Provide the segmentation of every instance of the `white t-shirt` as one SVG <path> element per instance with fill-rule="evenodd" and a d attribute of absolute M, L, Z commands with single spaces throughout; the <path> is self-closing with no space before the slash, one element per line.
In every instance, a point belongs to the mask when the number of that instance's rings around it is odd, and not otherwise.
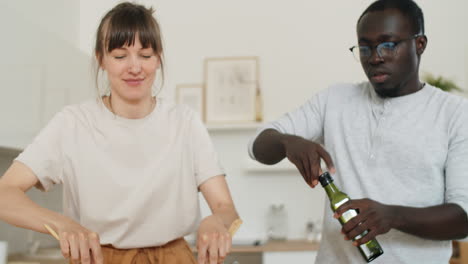
<path fill-rule="evenodd" d="M 15 159 L 30 167 L 39 179 L 41 189 L 48 190 L 53 184 L 63 184 L 64 196 L 64 213 L 84 226 L 100 235 L 102 244 L 110 244 L 118 248 L 135 248 L 161 245 L 195 231 L 200 219 L 198 188 L 202 183 L 211 177 L 224 174 L 213 146 L 206 129 L 195 113 L 186 107 L 175 105 L 158 98 L 157 106 L 150 114 L 141 119 L 126 119 L 115 115 L 104 106 L 101 100 L 95 99 L 76 105 L 68 106 L 56 115 L 27 148 Z"/>
<path fill-rule="evenodd" d="M 343 84 L 335 85 L 317 94 L 296 110 L 286 114 L 279 119 L 265 126 L 258 133 L 269 128 L 275 129 L 283 133 L 296 135 L 323 144 L 333 159 L 337 172 L 334 176 L 337 187 L 354 199 L 369 198 L 382 203 L 414 207 L 426 207 L 448 203 L 456 203 L 468 212 L 468 100 L 447 93 L 427 84 L 418 92 L 401 97 L 381 99 L 368 82 L 357 84 Z M 376 236 L 385 253 L 372 262 L 376 264 L 415 263 L 433 264 L 447 263 L 451 255 L 451 241 L 438 241 L 420 238 L 397 230 Z M 350 241 L 345 241 L 338 221 L 334 219 L 327 199 L 324 217 L 323 235 L 316 263 L 324 264 L 333 263 L 366 263 Z M 249 151 L 253 159 L 252 144 L 255 138 L 251 142 Z"/>

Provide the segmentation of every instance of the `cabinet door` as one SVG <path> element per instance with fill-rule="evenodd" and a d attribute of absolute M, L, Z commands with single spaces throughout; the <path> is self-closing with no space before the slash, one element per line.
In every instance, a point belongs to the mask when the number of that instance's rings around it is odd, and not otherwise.
<path fill-rule="evenodd" d="M 224 262 L 224 264 L 262 264 L 262 253 L 258 252 L 260 253 L 232 253 L 228 256 Z"/>
<path fill-rule="evenodd" d="M 36 65 L 0 65 L 0 75 L 2 95 L 0 97 L 0 120 L 2 128 L 0 133 L 15 136 L 19 134 L 37 132 L 41 125 L 41 115 L 43 107 L 41 96 L 43 89 L 43 71 L 41 67 Z"/>
<path fill-rule="evenodd" d="M 315 263 L 315 260 L 317 253 L 316 251 L 292 251 L 290 252 L 265 252 L 263 255 L 263 264 L 278 264 L 291 263 L 311 264 Z"/>
<path fill-rule="evenodd" d="M 234 253 L 230 253 L 223 263 L 224 264 L 262 264 L 262 253 L 260 252 L 249 253 L 243 252 L 232 252 Z M 196 259 L 197 258 L 197 254 L 195 253 L 194 255 Z"/>

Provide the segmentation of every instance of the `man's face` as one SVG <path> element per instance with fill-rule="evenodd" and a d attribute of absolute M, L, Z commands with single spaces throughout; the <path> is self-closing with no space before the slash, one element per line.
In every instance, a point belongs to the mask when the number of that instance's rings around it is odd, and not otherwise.
<path fill-rule="evenodd" d="M 392 97 L 404 95 L 410 93 L 415 83 L 419 84 L 418 76 L 419 60 L 419 56 L 417 51 L 413 28 L 409 20 L 396 9 L 389 9 L 382 11 L 376 11 L 370 12 L 363 16 L 357 27 L 358 42 L 360 46 L 367 46 L 372 47 L 370 57 L 366 58 L 361 57 L 361 64 L 369 80 L 377 93 L 383 97 Z M 376 50 L 376 46 L 383 42 L 395 42 L 396 45 L 393 52 L 386 52 L 384 56 L 379 56 Z"/>

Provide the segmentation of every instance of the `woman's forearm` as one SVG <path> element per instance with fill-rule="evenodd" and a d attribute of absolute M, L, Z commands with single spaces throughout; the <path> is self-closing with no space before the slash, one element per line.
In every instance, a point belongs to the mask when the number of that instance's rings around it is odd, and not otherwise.
<path fill-rule="evenodd" d="M 221 205 L 215 209 L 213 210 L 213 214 L 216 215 L 221 218 L 226 228 L 229 229 L 233 222 L 239 218 L 239 216 L 233 204 L 229 204 L 231 205 Z"/>
<path fill-rule="evenodd" d="M 56 227 L 57 223 L 64 220 L 64 216 L 48 209 L 41 207 L 30 199 L 23 191 L 18 188 L 0 185 L 0 219 L 12 225 L 23 228 L 43 233 L 49 233 L 44 227 L 44 223 L 52 227 Z"/>

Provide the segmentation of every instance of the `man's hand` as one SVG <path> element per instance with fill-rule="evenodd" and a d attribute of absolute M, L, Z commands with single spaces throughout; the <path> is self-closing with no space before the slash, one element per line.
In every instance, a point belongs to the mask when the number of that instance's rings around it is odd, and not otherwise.
<path fill-rule="evenodd" d="M 330 155 L 321 145 L 297 136 L 288 135 L 282 142 L 284 146 L 286 156 L 290 162 L 291 162 L 297 167 L 307 184 L 313 188 L 318 184 L 318 177 L 323 173 L 321 167 L 321 159 L 323 159 L 331 173 L 335 173 L 334 165 Z"/>
<path fill-rule="evenodd" d="M 361 234 L 367 230 L 368 232 L 366 235 L 357 240 L 353 244 L 356 246 L 363 244 L 375 238 L 377 235 L 387 233 L 392 227 L 396 216 L 395 207 L 379 203 L 373 200 L 367 199 L 360 199 L 358 200 L 351 200 L 345 203 L 336 210 L 334 217 L 338 218 L 345 212 L 352 209 L 356 210 L 359 213 L 342 226 L 342 232 L 345 236 L 345 240 L 350 240 Z"/>

